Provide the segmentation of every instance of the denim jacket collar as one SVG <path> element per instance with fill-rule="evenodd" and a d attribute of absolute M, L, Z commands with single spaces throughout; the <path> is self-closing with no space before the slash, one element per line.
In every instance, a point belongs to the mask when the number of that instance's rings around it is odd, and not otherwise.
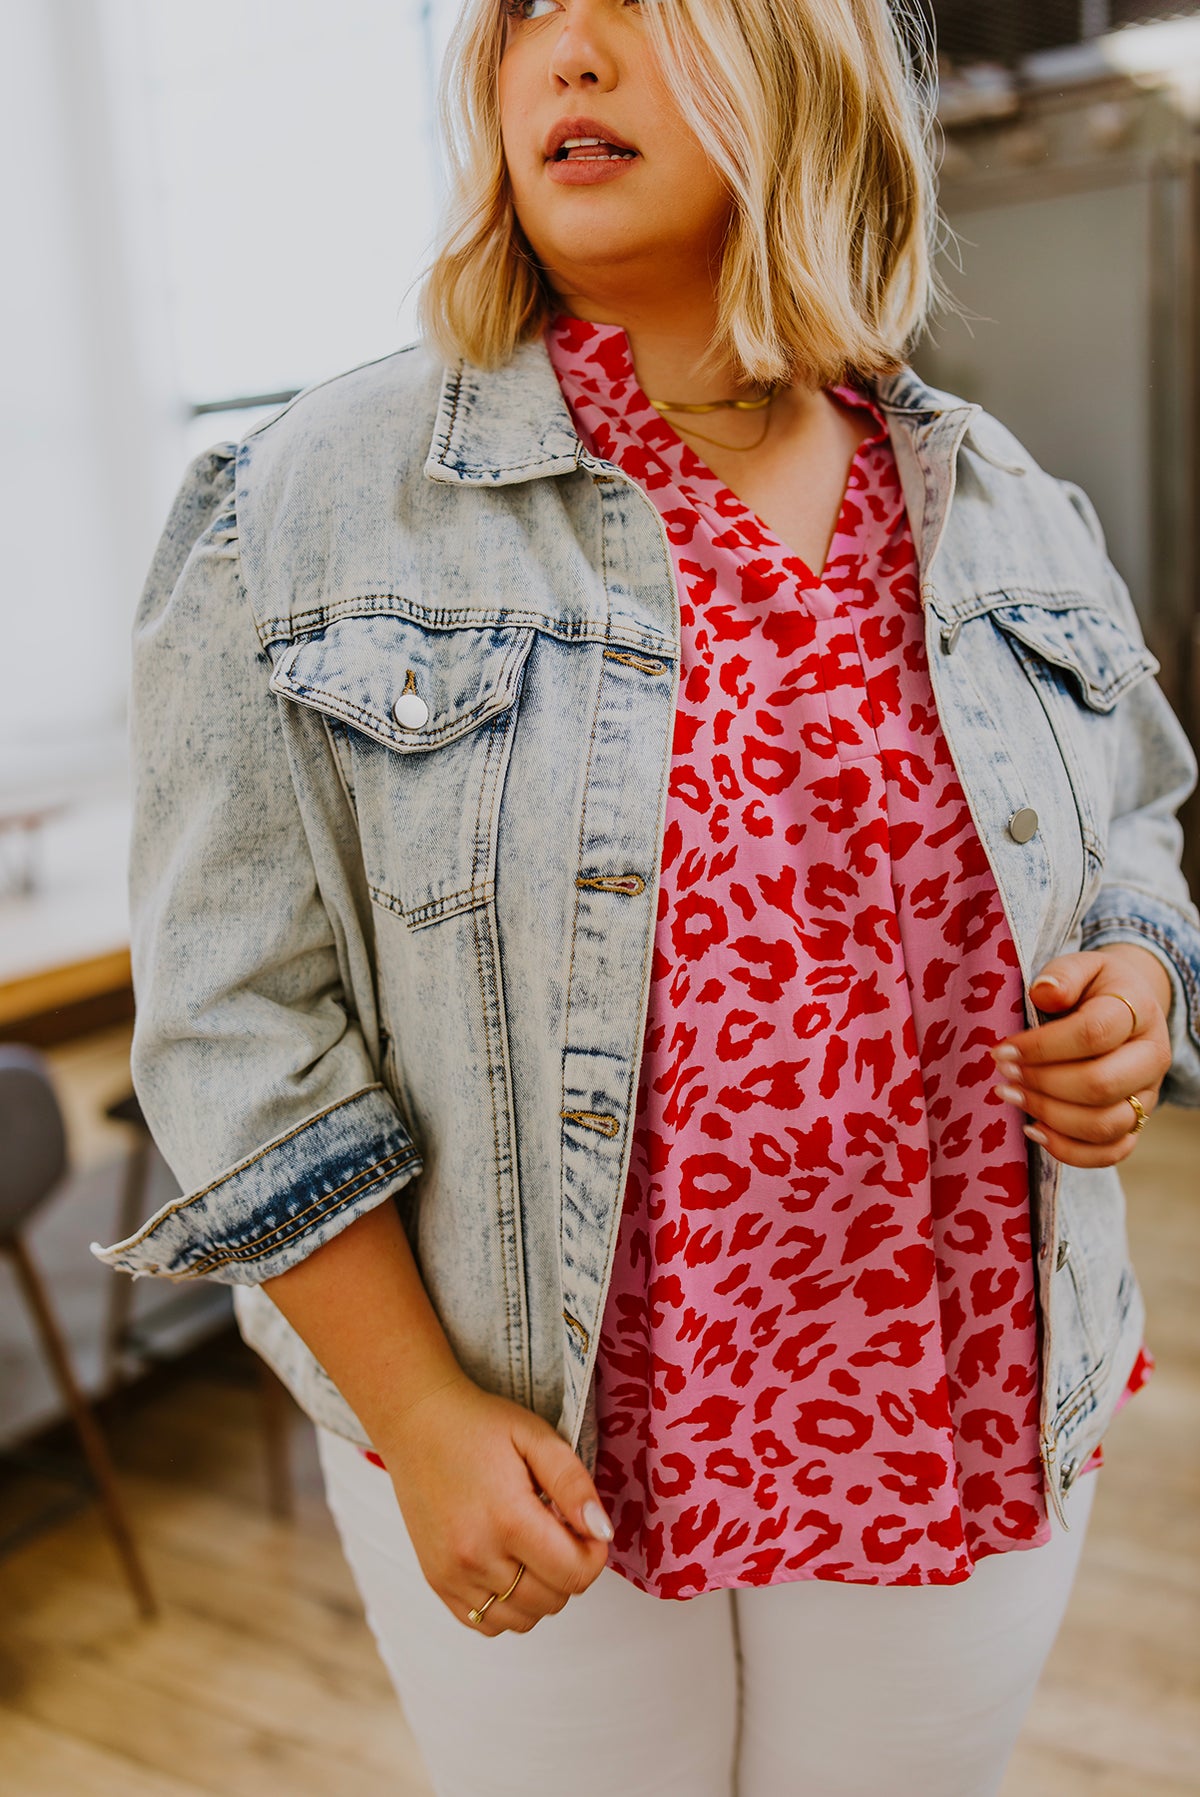
<path fill-rule="evenodd" d="M 506 366 L 486 371 L 461 361 L 445 371 L 425 473 L 431 480 L 465 486 L 495 487 L 574 472 L 586 457 L 541 339 L 522 345 Z M 981 407 L 930 387 L 908 365 L 870 384 L 870 391 L 886 417 L 923 572 L 929 570 L 940 546 L 954 492 L 954 468 L 959 447 L 983 412 Z M 1027 471 L 971 435 L 972 446 L 990 463 L 1013 475 Z"/>
<path fill-rule="evenodd" d="M 543 343 L 539 339 L 520 346 L 507 365 L 487 371 L 461 361 L 445 372 L 433 437 L 424 471 L 431 479 L 465 485 L 498 485 L 569 472 L 578 465 L 580 445 Z M 911 433 L 922 427 L 976 417 L 982 408 L 928 386 L 908 365 L 870 385 L 878 406 Z"/>
<path fill-rule="evenodd" d="M 462 361 L 445 371 L 425 473 L 433 480 L 469 486 L 498 486 L 569 473 L 578 467 L 583 450 L 543 343 L 539 340 L 522 345 L 506 366 L 485 371 Z"/>

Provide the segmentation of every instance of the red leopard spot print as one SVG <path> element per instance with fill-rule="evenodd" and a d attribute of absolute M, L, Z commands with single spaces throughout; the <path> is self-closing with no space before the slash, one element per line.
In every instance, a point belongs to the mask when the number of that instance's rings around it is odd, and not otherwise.
<path fill-rule="evenodd" d="M 869 431 L 855 456 L 826 566 L 819 579 L 726 489 L 649 404 L 635 381 L 624 331 L 561 317 L 547 333 L 552 362 L 582 438 L 636 481 L 660 511 L 675 560 L 682 653 L 650 999 L 627 1185 L 597 1362 L 598 1489 L 616 1524 L 610 1564 L 643 1589 L 668 1597 L 806 1578 L 885 1584 L 961 1581 L 979 1556 L 1048 1539 L 1038 1452 L 1037 1339 L 1022 1117 L 995 1097 L 988 1044 L 1023 1025 L 1021 974 L 998 896 L 940 730 L 926 663 L 915 554 L 887 431 L 869 400 L 847 387 L 833 394 Z"/>

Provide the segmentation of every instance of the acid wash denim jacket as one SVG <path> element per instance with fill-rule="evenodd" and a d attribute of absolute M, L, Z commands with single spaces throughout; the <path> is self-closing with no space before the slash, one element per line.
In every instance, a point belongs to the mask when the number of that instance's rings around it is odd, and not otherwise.
<path fill-rule="evenodd" d="M 374 1206 L 394 1202 L 453 1350 L 469 1377 L 542 1415 L 594 1467 L 593 1369 L 624 1191 L 647 999 L 680 650 L 680 623 L 669 550 L 654 506 L 623 473 L 582 446 L 540 340 L 496 372 L 443 367 L 416 345 L 308 389 L 242 438 L 199 455 L 186 474 L 152 566 L 135 625 L 133 915 L 136 1091 L 183 1194 L 98 1258 L 132 1274 L 232 1282 L 240 1328 L 316 1421 L 362 1444 L 364 1429 L 330 1379 L 261 1288 Z M 1180 874 L 1177 808 L 1197 774 L 1087 497 L 1042 471 L 1008 431 L 978 407 L 929 388 L 908 367 L 874 384 L 898 462 L 921 570 L 927 649 L 941 725 L 997 882 L 1027 984 L 1054 955 L 1122 940 L 1144 944 L 1171 973 L 1172 1066 L 1163 1097 L 1200 1105 L 1200 922 Z M 1115 1169 L 1076 1171 L 1031 1145 L 1031 1190 L 1041 1342 L 1043 1460 L 1054 1507 L 1107 1426 L 1141 1343 L 1144 1310 L 1127 1250 L 1122 1189 Z"/>

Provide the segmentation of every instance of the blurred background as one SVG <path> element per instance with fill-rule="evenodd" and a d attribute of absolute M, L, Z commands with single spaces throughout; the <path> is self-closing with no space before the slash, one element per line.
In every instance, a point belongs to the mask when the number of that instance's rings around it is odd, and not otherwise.
<path fill-rule="evenodd" d="M 231 1333 L 228 1289 L 115 1280 L 86 1253 L 162 1203 L 174 1188 L 143 1132 L 128 1080 L 125 707 L 128 621 L 185 463 L 311 383 L 407 342 L 443 189 L 435 127 L 437 72 L 456 0 L 208 0 L 3 0 L 0 4 L 0 190 L 7 273 L 0 289 L 4 410 L 0 486 L 7 566 L 0 593 L 0 1043 L 33 1050 L 64 1122 L 60 1160 L 47 1160 L 44 1198 L 0 1244 L 0 1793 L 425 1792 L 423 1774 L 373 1653 L 325 1517 L 307 1428 Z M 1177 713 L 1200 743 L 1200 8 L 1132 0 L 937 0 L 947 280 L 966 317 L 942 317 L 912 357 L 924 378 L 993 410 L 1053 473 L 1077 480 L 1094 499 Z M 1078 1595 L 1015 1763 L 1005 1797 L 1166 1797 L 1200 1790 L 1200 1540 L 1200 1357 L 1191 1320 L 1200 1295 L 1199 1116 L 1163 1113 L 1129 1167 L 1130 1221 L 1159 1370 L 1115 1431 Z M 1200 890 L 1200 805 L 1186 813 L 1188 871 Z"/>

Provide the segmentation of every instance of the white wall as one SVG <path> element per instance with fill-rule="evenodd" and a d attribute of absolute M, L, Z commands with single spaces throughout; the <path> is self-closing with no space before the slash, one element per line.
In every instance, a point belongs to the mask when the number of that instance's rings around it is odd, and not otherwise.
<path fill-rule="evenodd" d="M 193 9 L 141 0 L 138 8 L 153 67 L 151 102 L 163 198 L 164 251 L 177 327 L 180 385 L 196 399 L 286 387 L 388 351 L 414 334 L 414 310 L 407 290 L 423 261 L 435 221 L 436 179 L 432 137 L 433 105 L 417 4 L 388 0 L 207 0 L 199 33 Z"/>
<path fill-rule="evenodd" d="M 439 197 L 429 43 L 441 44 L 455 0 L 212 0 L 200 10 L 176 0 L 6 0 L 0 11 L 0 223 L 9 256 L 0 295 L 4 432 L 0 436 L 0 521 L 6 548 L 0 586 L 0 793 L 87 778 L 121 764 L 128 624 L 156 538 L 188 456 L 245 426 L 217 415 L 190 421 L 190 403 L 302 385 L 394 348 L 414 334 L 414 281 L 426 259 Z"/>
<path fill-rule="evenodd" d="M 151 400 L 138 354 L 136 314 L 117 222 L 94 10 L 62 0 L 12 0 L 0 10 L 0 158 L 6 275 L 0 287 L 4 432 L 0 436 L 0 523 L 6 548 L 0 587 L 0 788 L 45 775 L 120 730 L 129 591 L 140 578 L 150 519 L 145 489 L 156 454 L 171 437 L 170 415 L 161 392 Z"/>

